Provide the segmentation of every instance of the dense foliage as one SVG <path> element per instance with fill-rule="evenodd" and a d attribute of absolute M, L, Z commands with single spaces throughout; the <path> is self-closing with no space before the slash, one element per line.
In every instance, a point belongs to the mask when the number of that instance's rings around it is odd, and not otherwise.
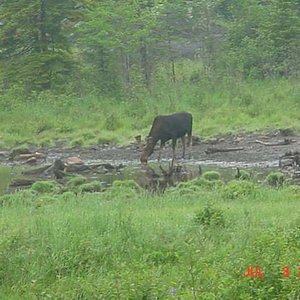
<path fill-rule="evenodd" d="M 44 0 L 18 1 L 3 0 L 0 5 L 0 86 L 3 91 L 18 85 L 22 86 L 26 92 L 48 89 L 82 95 L 89 93 L 104 93 L 116 96 L 144 87 L 149 88 L 154 85 L 162 74 L 161 69 L 168 80 L 174 82 L 180 79 L 177 74 L 182 58 L 188 58 L 201 63 L 201 67 L 193 72 L 190 80 L 195 83 L 203 77 L 241 76 L 261 79 L 275 76 L 294 77 L 298 74 L 300 57 L 299 50 L 300 19 L 299 14 L 300 6 L 298 0 L 253 0 L 249 1 L 225 0 L 177 1 L 159 0 L 119 1 L 115 0 L 98 1 L 94 0 L 76 1 L 77 0 L 57 1 Z"/>

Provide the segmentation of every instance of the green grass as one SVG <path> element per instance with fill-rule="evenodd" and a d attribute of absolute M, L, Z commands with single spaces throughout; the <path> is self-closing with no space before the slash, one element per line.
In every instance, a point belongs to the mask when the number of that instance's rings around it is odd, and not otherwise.
<path fill-rule="evenodd" d="M 172 189 L 161 195 L 151 196 L 133 188 L 131 183 L 113 186 L 113 192 L 73 195 L 38 195 L 30 190 L 1 198 L 0 219 L 0 299 L 193 299 L 296 299 L 300 289 L 300 282 L 297 276 L 300 253 L 300 193 L 288 187 L 277 190 L 259 186 L 238 194 L 233 198 L 226 196 L 228 192 L 220 185 L 217 192 L 190 183 Z M 248 266 L 261 266 L 266 278 L 243 278 Z M 291 271 L 289 278 L 282 278 L 283 266 L 289 266 Z"/>
<path fill-rule="evenodd" d="M 0 165 L 0 196 L 5 193 L 6 189 L 12 178 L 12 169 L 8 167 Z"/>
<path fill-rule="evenodd" d="M 24 99 L 22 92 L 17 89 L 8 92 L 0 97 L 0 147 L 17 145 L 27 143 L 41 145 L 50 145 L 54 140 L 61 139 L 74 146 L 79 146 L 110 141 L 123 144 L 130 143 L 135 135 L 142 134 L 143 138 L 148 134 L 154 117 L 158 114 L 165 114 L 183 110 L 193 112 L 194 120 L 194 133 L 204 136 L 211 136 L 219 133 L 261 130 L 268 128 L 273 129 L 281 127 L 291 127 L 300 130 L 300 87 L 299 82 L 291 82 L 287 80 L 245 81 L 224 80 L 220 82 L 205 79 L 192 83 L 188 80 L 190 75 L 184 68 L 176 84 L 171 84 L 164 80 L 152 87 L 151 91 L 141 90 L 119 99 L 110 99 L 98 96 L 87 96 L 82 98 L 68 95 L 55 95 L 47 92 L 36 95 L 29 99 Z"/>

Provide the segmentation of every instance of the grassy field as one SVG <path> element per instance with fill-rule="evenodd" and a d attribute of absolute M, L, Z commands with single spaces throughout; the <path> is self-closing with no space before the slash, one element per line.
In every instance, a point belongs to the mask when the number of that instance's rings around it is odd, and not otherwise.
<path fill-rule="evenodd" d="M 46 93 L 34 95 L 29 99 L 24 98 L 22 91 L 15 89 L 1 96 L 0 101 L 0 147 L 9 146 L 14 146 L 18 144 L 31 143 L 38 145 L 50 145 L 54 140 L 63 139 L 69 144 L 78 146 L 109 141 L 127 144 L 138 134 L 147 135 L 153 119 L 157 114 L 170 113 L 183 110 L 192 112 L 194 116 L 194 133 L 203 136 L 209 136 L 220 133 L 255 130 L 260 130 L 268 128 L 291 127 L 300 130 L 300 84 L 286 80 L 252 81 L 230 81 L 214 82 L 207 80 L 198 81 L 192 84 L 189 80 L 185 80 L 184 71 L 181 79 L 175 84 L 163 83 L 159 86 L 153 87 L 151 91 L 137 90 L 129 96 L 114 99 L 97 96 L 89 96 L 81 97 L 57 95 Z"/>
<path fill-rule="evenodd" d="M 233 182 L 226 186 L 221 184 L 201 185 L 198 178 L 168 190 L 162 195 L 150 195 L 136 189 L 133 184 L 119 184 L 102 193 L 86 193 L 76 195 L 70 192 L 62 194 L 37 193 L 31 190 L 1 197 L 0 222 L 0 299 L 180 299 L 298 299 L 300 294 L 300 282 L 297 276 L 300 263 L 300 196 L 299 191 L 288 186 L 278 190 L 256 185 L 247 181 Z M 243 276 L 249 266 L 260 266 L 265 278 Z M 289 277 L 283 277 L 283 269 L 287 265 L 290 269 Z"/>

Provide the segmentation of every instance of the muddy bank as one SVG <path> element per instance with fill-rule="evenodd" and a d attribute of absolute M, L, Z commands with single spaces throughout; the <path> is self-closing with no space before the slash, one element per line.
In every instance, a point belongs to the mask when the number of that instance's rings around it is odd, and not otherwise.
<path fill-rule="evenodd" d="M 222 166 L 249 166 L 274 167 L 278 166 L 278 158 L 288 151 L 297 151 L 300 147 L 300 134 L 291 135 L 287 135 L 279 131 L 261 134 L 255 133 L 235 135 L 225 135 L 206 140 L 202 140 L 195 142 L 191 149 L 191 159 L 182 161 L 185 163 L 197 163 L 205 165 L 212 164 L 216 164 Z M 106 144 L 102 145 L 95 145 L 84 148 L 75 147 L 73 148 L 56 147 L 44 148 L 30 147 L 32 152 L 44 153 L 45 157 L 36 164 L 51 163 L 57 158 L 66 159 L 69 157 L 79 157 L 86 162 L 110 162 L 115 164 L 120 163 L 134 165 L 138 165 L 141 151 L 141 147 L 137 144 L 133 144 L 126 146 L 120 146 Z M 9 160 L 10 151 L 0 150 L 0 164 L 13 165 L 23 163 L 17 160 Z M 228 152 L 219 152 L 207 154 L 211 148 L 225 149 L 230 148 L 240 148 L 243 150 Z M 168 144 L 162 152 L 162 157 L 163 161 L 169 161 L 171 156 L 171 148 Z M 177 157 L 180 157 L 181 151 L 181 145 L 178 141 L 177 153 Z M 150 162 L 156 161 L 157 155 L 157 151 L 150 157 Z M 280 145 L 280 142 L 287 140 L 292 142 L 285 145 Z M 178 162 L 182 162 L 179 158 Z"/>
<path fill-rule="evenodd" d="M 89 146 L 85 148 L 64 148 L 61 144 L 55 147 L 45 148 L 30 147 L 28 153 L 21 153 L 5 150 L 0 151 L 0 164 L 11 166 L 20 166 L 24 169 L 31 168 L 40 168 L 41 172 L 32 180 L 32 174 L 25 171 L 22 178 L 29 183 L 38 178 L 43 179 L 49 179 L 56 175 L 45 171 L 58 160 L 67 161 L 71 158 L 77 158 L 80 165 L 87 169 L 86 176 L 110 183 L 116 179 L 133 179 L 143 185 L 149 185 L 155 180 L 159 183 L 168 181 L 168 163 L 171 157 L 171 148 L 168 144 L 162 152 L 163 171 L 156 165 L 157 151 L 150 157 L 149 168 L 142 168 L 139 161 L 142 145 L 134 142 L 127 146 L 119 146 L 106 144 Z M 175 181 L 186 180 L 199 175 L 199 165 L 204 170 L 218 170 L 233 177 L 234 170 L 238 167 L 246 169 L 256 169 L 265 173 L 272 170 L 279 169 L 279 159 L 287 152 L 296 152 L 300 147 L 300 135 L 287 130 L 280 130 L 271 132 L 233 135 L 229 134 L 206 140 L 196 137 L 190 150 L 191 159 L 176 159 L 177 171 Z M 181 155 L 182 145 L 178 141 L 177 152 L 177 158 Z M 76 174 L 81 172 L 72 172 L 72 166 L 67 172 Z M 65 172 L 65 165 L 59 170 Z"/>

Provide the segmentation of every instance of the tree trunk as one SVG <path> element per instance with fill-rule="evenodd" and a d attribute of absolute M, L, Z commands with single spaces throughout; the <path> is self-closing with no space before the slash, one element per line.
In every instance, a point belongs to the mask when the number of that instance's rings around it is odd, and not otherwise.
<path fill-rule="evenodd" d="M 146 85 L 148 89 L 150 85 L 151 75 L 151 66 L 149 62 L 149 57 L 148 48 L 145 42 L 142 38 L 141 40 L 140 54 L 141 56 L 141 67 L 143 74 L 144 78 L 144 82 Z"/>

